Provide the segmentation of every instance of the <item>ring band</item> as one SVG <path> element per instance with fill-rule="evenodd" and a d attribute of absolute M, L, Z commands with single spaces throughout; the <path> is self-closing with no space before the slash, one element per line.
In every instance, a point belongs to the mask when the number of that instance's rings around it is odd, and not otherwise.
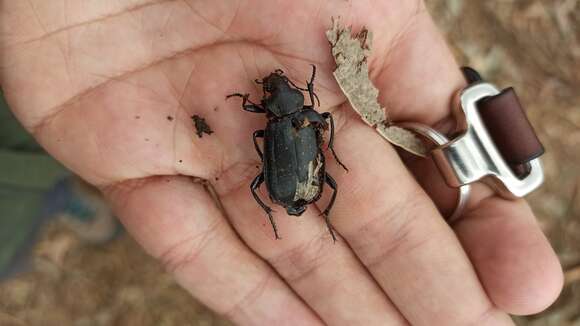
<path fill-rule="evenodd" d="M 540 156 L 544 153 L 544 149 L 528 120 L 512 87 L 501 91 L 495 85 L 484 82 L 475 70 L 468 68 L 462 68 L 469 85 L 457 92 L 452 110 L 457 121 L 457 129 L 461 131 L 452 141 L 444 135 L 430 127 L 419 123 L 407 122 L 398 124 L 403 128 L 410 130 L 435 144 L 430 153 L 439 171 L 449 186 L 460 190 L 454 212 L 447 221 L 451 223 L 457 220 L 464 211 L 470 196 L 470 184 L 481 181 L 491 186 L 500 197 L 510 200 L 523 197 L 539 187 L 545 181 Z"/>
<path fill-rule="evenodd" d="M 409 122 L 405 122 L 396 124 L 403 128 L 413 131 L 431 141 L 437 146 L 442 146 L 449 143 L 449 139 L 443 134 L 428 126 L 419 123 Z M 451 224 L 457 220 L 463 213 L 469 200 L 471 192 L 471 187 L 468 183 L 458 188 L 458 198 L 453 213 L 447 218 L 447 222 Z"/>

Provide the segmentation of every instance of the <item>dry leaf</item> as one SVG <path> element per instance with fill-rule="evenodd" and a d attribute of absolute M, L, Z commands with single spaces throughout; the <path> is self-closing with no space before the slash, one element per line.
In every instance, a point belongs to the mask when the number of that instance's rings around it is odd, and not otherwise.
<path fill-rule="evenodd" d="M 338 21 L 333 19 L 332 28 L 325 33 L 331 45 L 331 50 L 337 66 L 334 72 L 335 78 L 353 108 L 361 117 L 363 121 L 374 128 L 389 142 L 419 156 L 426 156 L 427 148 L 415 134 L 409 131 L 391 124 L 385 109 L 382 108 L 378 102 L 378 89 L 370 82 L 368 67 L 366 59 L 370 50 L 372 34 L 364 29 L 353 37 L 351 28 L 346 28 L 340 25 Z"/>

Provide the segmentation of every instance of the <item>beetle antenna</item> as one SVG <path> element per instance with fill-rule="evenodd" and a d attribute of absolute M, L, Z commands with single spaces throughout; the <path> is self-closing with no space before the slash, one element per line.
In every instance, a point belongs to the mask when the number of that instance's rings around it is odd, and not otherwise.
<path fill-rule="evenodd" d="M 308 91 L 308 89 L 307 88 L 303 88 L 298 86 L 287 77 L 285 76 L 283 76 L 285 80 L 286 81 L 288 82 L 295 88 L 302 91 Z"/>
<path fill-rule="evenodd" d="M 313 84 L 315 78 L 316 70 L 316 66 L 314 64 L 310 64 L 312 65 L 312 73 L 311 78 L 309 84 Z"/>
<path fill-rule="evenodd" d="M 318 96 L 314 91 L 313 85 L 313 81 L 312 78 L 310 82 L 307 82 L 307 91 L 309 92 L 312 104 L 314 107 L 314 102 L 313 98 L 315 98 L 318 105 L 320 108 L 320 100 Z"/>
<path fill-rule="evenodd" d="M 302 91 L 308 91 L 308 88 L 303 88 L 298 86 L 289 80 L 288 80 L 292 85 L 294 87 L 297 89 L 301 90 Z"/>

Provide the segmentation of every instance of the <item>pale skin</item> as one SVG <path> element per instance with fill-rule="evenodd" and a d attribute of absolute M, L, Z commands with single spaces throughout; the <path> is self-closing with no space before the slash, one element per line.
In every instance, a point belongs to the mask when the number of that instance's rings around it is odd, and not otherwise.
<path fill-rule="evenodd" d="M 358 29 L 363 25 L 374 32 L 373 54 L 368 60 L 373 81 L 380 91 L 380 100 L 395 120 L 410 120 L 433 125 L 449 116 L 451 95 L 464 84 L 454 59 L 422 4 L 416 1 L 228 1 L 146 0 L 106 1 L 0 1 L 0 81 L 7 100 L 20 121 L 53 156 L 104 192 L 121 221 L 147 252 L 161 261 L 185 289 L 212 309 L 241 325 L 513 325 L 508 314 L 530 314 L 543 310 L 555 300 L 563 285 L 560 265 L 525 201 L 503 201 L 479 185 L 461 221 L 449 227 L 436 206 L 447 212 L 455 194 L 451 191 L 429 197 L 407 170 L 395 150 L 353 114 L 331 74 L 333 63 L 324 33 L 335 16 Z M 339 194 L 330 218 L 340 239 L 334 244 L 319 213 L 328 199 L 329 191 L 299 218 L 286 216 L 282 208 L 273 206 L 282 240 L 275 240 L 267 218 L 250 194 L 249 185 L 260 163 L 252 142 L 252 132 L 264 127 L 265 117 L 242 111 L 238 100 L 224 100 L 232 92 L 250 93 L 253 100 L 259 100 L 262 91 L 251 82 L 279 68 L 303 87 L 313 63 L 318 67 L 315 89 L 321 100 L 320 112 L 332 111 L 337 121 L 334 148 L 351 172 L 345 173 L 328 154 L 327 167 L 339 185 Z M 190 115 L 203 116 L 216 133 L 199 139 L 195 134 Z M 210 181 L 224 209 L 219 210 L 201 184 L 191 181 L 193 176 Z M 430 184 L 435 170 L 422 168 L 417 174 L 421 184 Z"/>

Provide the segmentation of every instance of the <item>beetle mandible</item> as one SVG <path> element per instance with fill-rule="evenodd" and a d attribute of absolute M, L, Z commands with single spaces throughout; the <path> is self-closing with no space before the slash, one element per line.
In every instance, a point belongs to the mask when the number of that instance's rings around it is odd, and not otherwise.
<path fill-rule="evenodd" d="M 330 112 L 318 113 L 315 109 L 315 98 L 320 106 L 319 98 L 314 91 L 314 80 L 317 68 L 312 64 L 312 74 L 306 89 L 298 87 L 279 69 L 262 79 L 254 81 L 262 85 L 264 95 L 259 105 L 251 101 L 248 94 L 233 93 L 225 98 L 241 97 L 243 110 L 255 113 L 264 113 L 268 119 L 266 129 L 253 132 L 254 146 L 262 162 L 262 171 L 253 181 L 250 188 L 254 198 L 266 213 L 273 228 L 276 239 L 280 239 L 275 221 L 272 215 L 272 209 L 261 200 L 256 190 L 265 182 L 271 201 L 286 209 L 288 215 L 299 216 L 305 211 L 307 205 L 320 199 L 325 182 L 333 191 L 328 205 L 322 213 L 331 236 L 336 241 L 334 232 L 329 220 L 329 214 L 335 202 L 338 187 L 335 181 L 325 170 L 325 162 L 322 146 L 324 142 L 323 133 L 330 128 L 328 147 L 339 165 L 348 170 L 338 158 L 333 148 L 334 132 L 334 120 Z M 311 105 L 304 105 L 304 96 L 302 91 L 308 91 Z M 257 138 L 263 138 L 263 153 L 257 142 Z"/>

